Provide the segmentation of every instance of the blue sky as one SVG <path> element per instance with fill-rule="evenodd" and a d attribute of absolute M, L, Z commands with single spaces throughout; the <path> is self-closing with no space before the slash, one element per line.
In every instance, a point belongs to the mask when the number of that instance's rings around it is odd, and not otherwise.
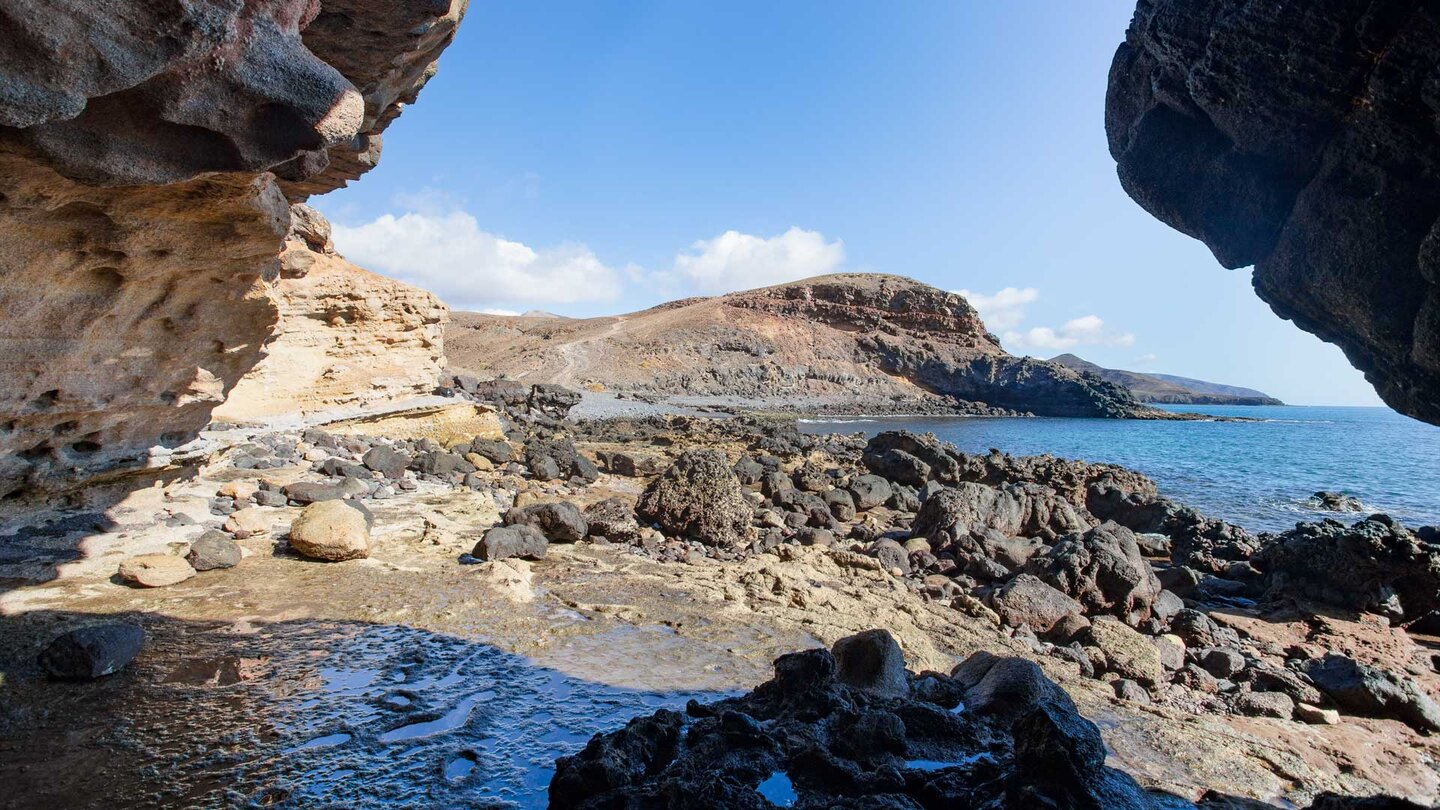
<path fill-rule="evenodd" d="M 630 311 L 684 295 L 716 293 L 838 270 L 898 273 L 950 290 L 969 290 L 1008 349 L 1045 358 L 1068 349 L 1102 365 L 1179 374 L 1256 387 L 1299 404 L 1379 404 L 1373 392 L 1338 350 L 1280 320 L 1251 292 L 1248 271 L 1224 271 L 1203 246 L 1152 219 L 1122 192 L 1105 144 L 1103 110 L 1107 68 L 1134 6 L 1133 0 L 970 2 L 957 1 L 607 2 L 472 2 L 468 17 L 420 100 L 386 131 L 383 159 L 361 182 L 313 202 L 335 222 L 338 250 L 365 267 L 426 286 L 457 309 L 542 310 L 580 316 Z"/>

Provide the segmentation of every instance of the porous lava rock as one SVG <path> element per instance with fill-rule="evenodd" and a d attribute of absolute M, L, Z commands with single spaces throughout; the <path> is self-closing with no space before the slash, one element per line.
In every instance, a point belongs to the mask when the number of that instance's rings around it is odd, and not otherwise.
<path fill-rule="evenodd" d="M 1167 224 L 1204 242 L 1226 268 L 1254 266 L 1253 287 L 1278 315 L 1340 347 L 1391 407 L 1421 419 L 1440 424 L 1440 140 L 1434 126 L 1440 103 L 1433 76 L 1440 61 L 1440 9 L 1422 0 L 1375 3 L 1330 0 L 1146 0 L 1140 3 L 1111 66 L 1105 116 L 1109 144 L 1123 187 L 1140 205 Z"/>
<path fill-rule="evenodd" d="M 685 538 L 693 538 L 709 545 L 722 546 L 733 545 L 744 539 L 748 533 L 753 513 L 737 478 L 723 453 L 712 449 L 687 450 L 663 473 L 649 484 L 638 500 L 635 512 L 640 519 L 657 524 L 666 533 Z"/>

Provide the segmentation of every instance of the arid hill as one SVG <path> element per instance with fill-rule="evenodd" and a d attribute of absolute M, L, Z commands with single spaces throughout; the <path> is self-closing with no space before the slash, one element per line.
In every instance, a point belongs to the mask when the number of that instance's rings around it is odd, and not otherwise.
<path fill-rule="evenodd" d="M 685 299 L 628 315 L 583 319 L 454 313 L 445 338 L 451 371 L 483 378 L 507 377 L 526 382 L 551 382 L 584 388 L 681 398 L 691 401 L 819 411 L 880 412 L 1007 409 L 1040 415 L 1156 418 L 1161 413 L 1142 406 L 1125 389 L 1049 362 L 1007 354 L 965 298 L 903 277 L 875 274 L 837 274 L 717 297 Z"/>

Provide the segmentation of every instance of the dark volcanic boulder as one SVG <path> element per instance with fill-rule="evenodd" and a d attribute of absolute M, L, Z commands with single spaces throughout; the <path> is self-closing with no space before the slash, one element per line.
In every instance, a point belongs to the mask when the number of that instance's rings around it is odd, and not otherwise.
<path fill-rule="evenodd" d="M 224 532 L 216 530 L 207 530 L 192 542 L 186 559 L 196 571 L 232 568 L 242 560 L 242 550 L 233 538 Z"/>
<path fill-rule="evenodd" d="M 527 401 L 527 406 L 531 412 L 557 419 L 564 419 L 571 409 L 581 401 L 581 393 L 557 384 L 543 384 L 535 384 L 531 389 Z"/>
<path fill-rule="evenodd" d="M 930 539 L 934 548 L 959 542 L 973 533 L 990 529 L 1011 537 L 1020 535 L 1050 538 L 1087 529 L 1091 524 L 1089 518 L 1052 490 L 1035 484 L 1010 485 L 999 488 L 967 482 L 940 491 L 925 500 L 912 526 L 912 535 Z"/>
<path fill-rule="evenodd" d="M 498 526 L 488 529 L 471 553 L 476 558 L 486 561 L 493 561 L 515 557 L 536 560 L 544 558 L 548 545 L 547 537 L 535 526 L 521 523 L 516 525 Z"/>
<path fill-rule="evenodd" d="M 568 439 L 535 439 L 526 444 L 524 451 L 525 465 L 537 480 L 550 480 L 558 478 L 577 478 L 590 483 L 598 480 L 600 473 L 595 464 L 579 452 L 572 441 Z"/>
<path fill-rule="evenodd" d="M 1440 181 L 1440 142 L 1434 121 L 1440 106 L 1433 79 L 1440 56 L 1440 7 L 1416 0 L 1376 3 L 1342 0 L 1144 0 L 1111 64 L 1105 126 L 1123 187 L 1140 205 L 1174 228 L 1204 241 L 1224 267 L 1254 266 L 1253 287 L 1280 316 L 1342 348 L 1392 408 L 1440 424 Z"/>
<path fill-rule="evenodd" d="M 639 537 L 641 528 L 635 517 L 634 509 L 624 501 L 617 497 L 612 497 L 588 505 L 583 512 L 591 536 L 602 536 L 613 542 L 631 542 Z"/>
<path fill-rule="evenodd" d="M 1421 731 L 1432 732 L 1440 731 L 1440 707 L 1414 682 L 1336 654 L 1330 654 L 1306 664 L 1305 673 L 1319 689 L 1346 710 L 1363 716 L 1394 717 Z"/>
<path fill-rule="evenodd" d="M 991 606 L 1006 625 L 1013 627 L 1027 627 L 1038 633 L 1047 633 L 1064 617 L 1083 615 L 1084 606 L 1066 594 L 1030 574 L 1022 574 L 1006 582 L 991 595 Z"/>
<path fill-rule="evenodd" d="M 1133 532 L 1113 522 L 1107 522 L 1081 534 L 1067 535 L 1042 555 L 1030 559 L 1027 569 L 1042 580 L 1079 601 L 1090 614 L 1101 613 L 1115 615 L 1133 626 L 1149 617 L 1162 589 L 1156 576 L 1141 552 Z"/>
<path fill-rule="evenodd" d="M 122 622 L 109 622 L 74 629 L 52 640 L 39 655 L 38 664 L 52 677 L 63 679 L 89 680 L 112 674 L 127 666 L 145 645 L 145 632 L 139 625 Z"/>
<path fill-rule="evenodd" d="M 1127 776 L 1104 765 L 1105 750 L 1097 728 L 1080 716 L 1067 696 L 1029 661 L 989 656 L 953 677 L 927 673 L 925 690 L 885 693 L 846 684 L 830 651 L 818 649 L 781 656 L 775 663 L 775 677 L 744 696 L 705 705 L 691 702 L 685 716 L 666 710 L 631 721 L 621 730 L 593 737 L 581 752 L 558 760 L 548 796 L 554 810 L 613 808 L 733 808 L 769 810 L 779 804 L 810 810 L 834 808 L 1045 807 L 1153 810 L 1162 806 Z M 836 643 L 840 651 L 870 644 L 853 637 Z M 953 712 L 963 691 L 966 711 Z M 872 631 L 866 639 L 889 637 L 882 631 Z M 899 661 L 886 655 L 886 670 Z"/>
<path fill-rule="evenodd" d="M 1398 619 L 1414 619 L 1440 607 L 1440 548 L 1381 514 L 1347 526 L 1335 520 L 1301 524 L 1280 536 L 1254 557 L 1254 565 L 1265 573 L 1270 597 L 1295 596 L 1344 607 L 1387 613 Z M 1394 616 L 1396 598 L 1400 614 Z"/>
<path fill-rule="evenodd" d="M 732 545 L 741 542 L 747 535 L 752 519 L 752 510 L 744 497 L 742 488 L 723 453 L 710 449 L 688 450 L 647 487 L 637 503 L 636 514 L 644 520 L 655 523 L 667 534 L 696 539 L 709 545 Z"/>
<path fill-rule="evenodd" d="M 574 504 L 567 501 L 534 504 L 509 509 L 505 515 L 505 523 L 510 526 L 523 525 L 533 526 L 553 542 L 574 542 L 584 539 L 589 531 L 588 523 L 579 508 Z"/>

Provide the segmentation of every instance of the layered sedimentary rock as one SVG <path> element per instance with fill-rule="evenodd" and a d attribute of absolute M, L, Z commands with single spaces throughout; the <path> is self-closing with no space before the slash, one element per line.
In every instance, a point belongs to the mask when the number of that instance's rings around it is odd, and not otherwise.
<path fill-rule="evenodd" d="M 1048 415 L 1110 417 L 1160 415 L 1136 402 L 1125 389 L 1049 362 L 1007 354 L 963 297 L 903 277 L 874 274 L 838 274 L 711 298 L 682 300 L 628 315 L 580 320 L 546 316 L 509 317 L 457 312 L 446 335 L 451 367 L 483 377 L 506 376 L 527 382 L 551 382 L 667 396 L 703 398 L 808 409 L 841 407 L 880 408 L 891 402 L 910 412 L 931 403 L 976 405 Z"/>
<path fill-rule="evenodd" d="M 1440 8 L 1420 0 L 1374 3 L 1351 0 L 1144 0 L 1110 69 L 1105 127 L 1123 186 L 1137 202 L 1170 226 L 1204 241 L 1226 268 L 1254 265 L 1254 289 L 1280 316 L 1341 347 L 1391 407 L 1440 424 L 1440 140 L 1435 129 L 1440 100 L 1435 77 L 1440 58 Z"/>
<path fill-rule="evenodd" d="M 269 286 L 278 278 L 291 201 L 341 185 L 375 162 L 379 133 L 424 84 L 464 10 L 465 0 L 400 6 L 367 2 L 284 0 L 247 4 L 20 0 L 6 15 L 0 50 L 0 372 L 0 495 L 137 461 L 155 446 L 181 445 L 209 420 L 210 411 L 263 355 L 286 300 Z"/>
<path fill-rule="evenodd" d="M 224 403 L 212 413 L 215 420 L 242 421 L 391 401 L 433 393 L 443 366 L 442 332 L 448 309 L 430 293 L 356 267 L 334 253 L 323 218 L 306 206 L 296 205 L 291 236 L 279 258 L 280 276 L 268 290 L 280 313 L 263 359 L 238 382 Z"/>

